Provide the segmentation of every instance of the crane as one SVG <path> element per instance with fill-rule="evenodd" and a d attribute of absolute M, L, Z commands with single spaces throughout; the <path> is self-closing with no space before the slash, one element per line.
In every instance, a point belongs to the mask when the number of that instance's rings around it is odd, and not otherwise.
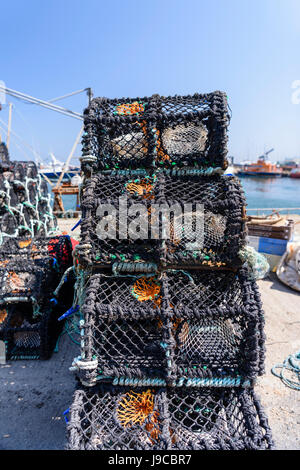
<path fill-rule="evenodd" d="M 270 153 L 274 151 L 274 148 L 269 149 L 271 150 L 265 151 L 261 156 L 260 155 L 258 159 L 261 160 L 266 161 L 267 158 Z"/>

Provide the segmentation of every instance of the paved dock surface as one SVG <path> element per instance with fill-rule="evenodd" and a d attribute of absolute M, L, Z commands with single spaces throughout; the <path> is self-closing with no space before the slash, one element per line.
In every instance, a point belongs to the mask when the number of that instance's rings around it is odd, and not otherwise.
<path fill-rule="evenodd" d="M 45 361 L 35 360 L 21 361 L 10 361 L 5 365 L 0 367 L 0 450 L 55 450 L 64 449 L 66 442 L 66 427 L 63 413 L 71 405 L 76 383 L 74 376 L 68 369 L 74 357 L 79 355 L 78 348 L 65 334 L 61 340 L 58 352 L 53 354 L 52 359 Z"/>

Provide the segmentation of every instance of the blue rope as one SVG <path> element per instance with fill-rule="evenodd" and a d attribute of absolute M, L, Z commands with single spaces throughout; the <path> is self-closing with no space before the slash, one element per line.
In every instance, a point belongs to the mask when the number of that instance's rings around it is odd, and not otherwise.
<path fill-rule="evenodd" d="M 283 364 L 278 364 L 274 365 L 271 371 L 275 376 L 281 379 L 284 384 L 291 388 L 295 390 L 300 390 L 300 350 L 294 354 L 289 355 L 284 361 Z M 286 377 L 285 372 L 289 371 L 295 374 L 297 378 L 297 381 L 290 378 Z M 279 373 L 275 372 L 275 371 L 278 368 L 282 369 Z"/>

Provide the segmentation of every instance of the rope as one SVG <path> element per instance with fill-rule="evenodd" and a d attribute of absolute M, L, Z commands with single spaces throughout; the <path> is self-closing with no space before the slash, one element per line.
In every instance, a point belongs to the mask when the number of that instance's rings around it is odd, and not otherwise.
<path fill-rule="evenodd" d="M 271 371 L 276 377 L 280 378 L 283 383 L 289 387 L 295 390 L 300 390 L 300 350 L 294 354 L 289 355 L 284 361 L 283 364 L 278 364 L 274 365 Z M 298 380 L 294 380 L 286 376 L 287 371 L 288 372 L 296 375 L 297 379 Z M 275 369 L 281 369 L 280 373 L 275 372 Z"/>

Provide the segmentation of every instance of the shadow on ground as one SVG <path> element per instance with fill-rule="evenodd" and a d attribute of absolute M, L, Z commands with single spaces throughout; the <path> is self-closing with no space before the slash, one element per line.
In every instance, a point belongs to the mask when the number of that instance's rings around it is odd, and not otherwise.
<path fill-rule="evenodd" d="M 54 353 L 51 359 L 47 361 L 10 361 L 5 365 L 0 366 L 0 407 L 1 411 L 0 430 L 0 450 L 59 450 L 64 449 L 66 442 L 66 425 L 62 414 L 71 404 L 76 384 L 75 377 L 69 370 L 73 358 L 79 354 L 78 346 L 71 342 L 65 334 L 61 340 L 58 353 Z"/>

